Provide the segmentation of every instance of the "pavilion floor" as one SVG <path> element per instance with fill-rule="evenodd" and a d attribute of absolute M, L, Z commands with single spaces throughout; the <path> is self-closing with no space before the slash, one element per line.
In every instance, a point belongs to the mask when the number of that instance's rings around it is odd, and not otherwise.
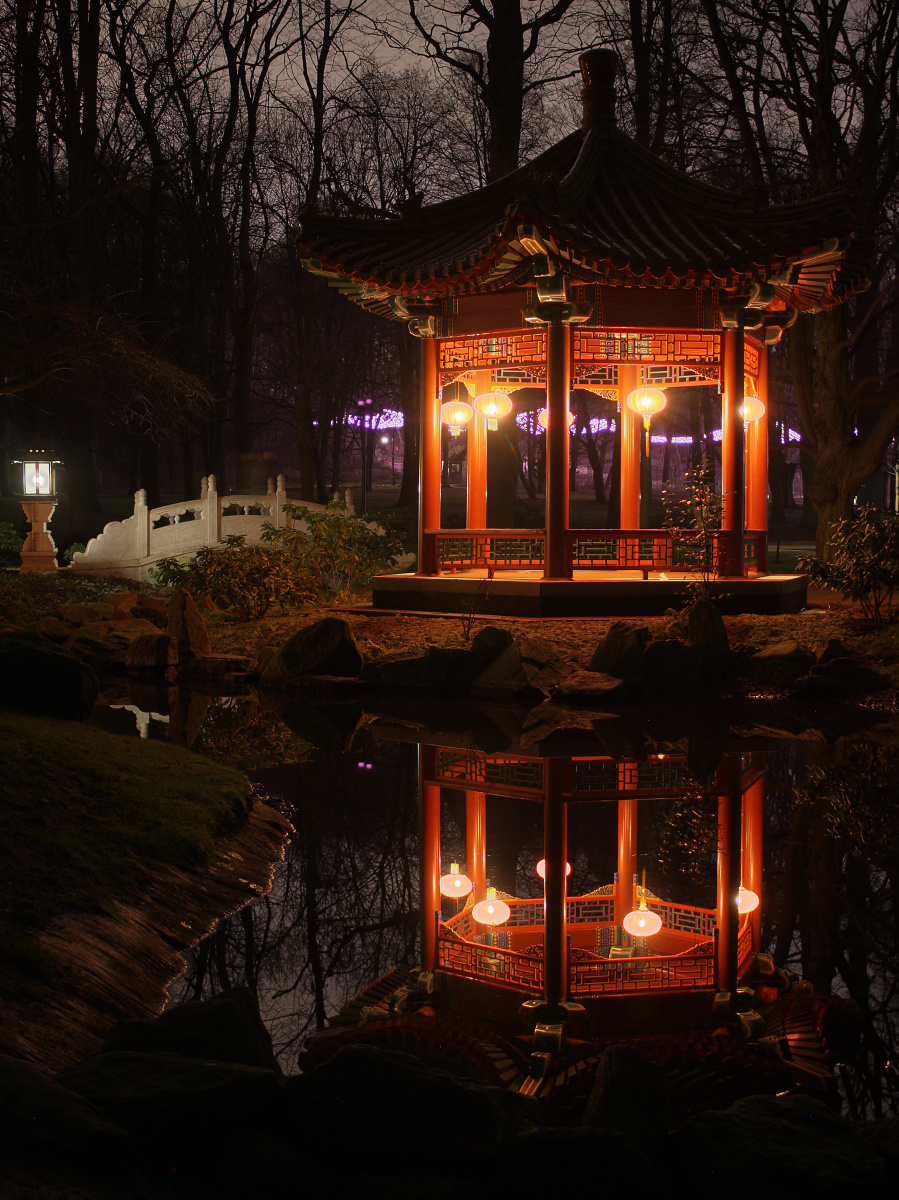
<path fill-rule="evenodd" d="M 696 587 L 696 576 L 668 569 L 663 579 L 654 571 L 645 579 L 641 571 L 578 571 L 573 579 L 545 580 L 540 570 L 498 570 L 490 580 L 484 568 L 475 568 L 434 576 L 413 574 L 379 575 L 372 580 L 373 608 L 383 610 L 423 612 L 448 612 L 473 611 L 478 617 L 491 616 L 559 617 L 564 616 L 659 616 L 669 609 L 680 607 Z M 709 592 L 724 613 L 780 614 L 800 612 L 807 604 L 808 576 L 793 574 L 772 574 L 746 577 L 724 577 L 709 581 Z"/>

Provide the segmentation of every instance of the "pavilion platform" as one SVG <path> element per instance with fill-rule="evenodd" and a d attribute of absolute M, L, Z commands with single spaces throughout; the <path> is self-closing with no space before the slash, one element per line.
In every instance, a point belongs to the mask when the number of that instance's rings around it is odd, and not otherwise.
<path fill-rule="evenodd" d="M 541 570 L 504 570 L 489 577 L 487 568 L 471 568 L 438 575 L 406 574 L 376 576 L 372 582 L 372 604 L 375 609 L 418 612 L 473 612 L 477 617 L 498 616 L 545 617 L 593 616 L 654 616 L 684 605 L 697 585 L 696 576 L 684 572 L 578 570 L 572 579 L 545 579 Z M 725 614 L 751 613 L 771 615 L 797 613 L 807 606 L 808 576 L 801 574 L 761 574 L 748 576 L 719 577 L 709 581 L 708 592 Z"/>

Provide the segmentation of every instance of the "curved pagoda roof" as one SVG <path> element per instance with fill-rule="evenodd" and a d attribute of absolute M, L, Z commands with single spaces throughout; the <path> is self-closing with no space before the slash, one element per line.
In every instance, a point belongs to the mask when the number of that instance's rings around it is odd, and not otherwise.
<path fill-rule="evenodd" d="M 754 204 L 743 195 L 704 184 L 666 163 L 619 130 L 614 123 L 614 54 L 608 50 L 583 54 L 585 118 L 583 132 L 573 133 L 524 167 L 472 193 L 395 217 L 345 218 L 304 214 L 297 244 L 307 269 L 330 277 L 352 299 L 383 314 L 406 318 L 416 305 L 534 283 L 532 255 L 542 251 L 573 286 L 594 284 L 659 288 L 707 288 L 725 290 L 757 309 L 819 311 L 843 299 L 837 281 L 852 224 L 848 198 L 842 192 L 790 205 Z"/>

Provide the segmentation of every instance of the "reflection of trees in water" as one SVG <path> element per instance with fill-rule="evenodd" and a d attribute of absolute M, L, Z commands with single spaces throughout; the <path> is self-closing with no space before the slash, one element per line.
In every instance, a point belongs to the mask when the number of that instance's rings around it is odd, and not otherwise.
<path fill-rule="evenodd" d="M 835 746 L 800 741 L 779 756 L 769 756 L 767 773 L 765 882 L 767 902 L 762 942 L 771 946 L 776 964 L 811 981 L 816 991 L 854 1001 L 857 1011 L 842 1005 L 828 1013 L 825 1030 L 845 1097 L 848 1114 L 857 1119 L 899 1114 L 899 1076 L 895 1064 L 899 1041 L 899 964 L 897 960 L 896 890 L 899 844 L 884 837 L 884 828 L 895 827 L 899 765 L 894 753 L 840 741 Z"/>
<path fill-rule="evenodd" d="M 376 741 L 362 734 L 352 752 L 344 755 L 319 755 L 316 761 L 262 772 L 257 777 L 270 792 L 283 798 L 296 831 L 270 895 L 225 921 L 191 953 L 187 972 L 172 988 L 172 1003 L 207 997 L 228 986 L 245 985 L 256 991 L 277 1052 L 286 1068 L 292 1067 L 303 1039 L 375 979 L 403 961 L 415 961 L 418 923 L 418 862 L 417 747 Z M 360 761 L 372 763 L 371 769 L 357 766 Z"/>
<path fill-rule="evenodd" d="M 272 713 L 260 708 L 255 696 L 249 697 L 224 697 L 210 700 L 195 748 L 207 756 L 246 771 L 259 771 L 277 764 L 285 765 L 304 761 L 310 756 L 311 748 Z"/>

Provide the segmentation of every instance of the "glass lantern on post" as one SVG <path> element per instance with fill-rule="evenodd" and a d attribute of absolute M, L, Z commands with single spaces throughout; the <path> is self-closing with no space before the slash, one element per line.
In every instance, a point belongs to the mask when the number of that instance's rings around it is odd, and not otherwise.
<path fill-rule="evenodd" d="M 22 563 L 20 573 L 41 573 L 57 571 L 56 547 L 48 528 L 49 523 L 56 506 L 56 469 L 61 462 L 45 451 L 32 450 L 25 453 L 22 458 L 13 460 L 13 467 L 19 469 L 16 473 L 23 511 L 30 526 L 21 554 Z"/>

